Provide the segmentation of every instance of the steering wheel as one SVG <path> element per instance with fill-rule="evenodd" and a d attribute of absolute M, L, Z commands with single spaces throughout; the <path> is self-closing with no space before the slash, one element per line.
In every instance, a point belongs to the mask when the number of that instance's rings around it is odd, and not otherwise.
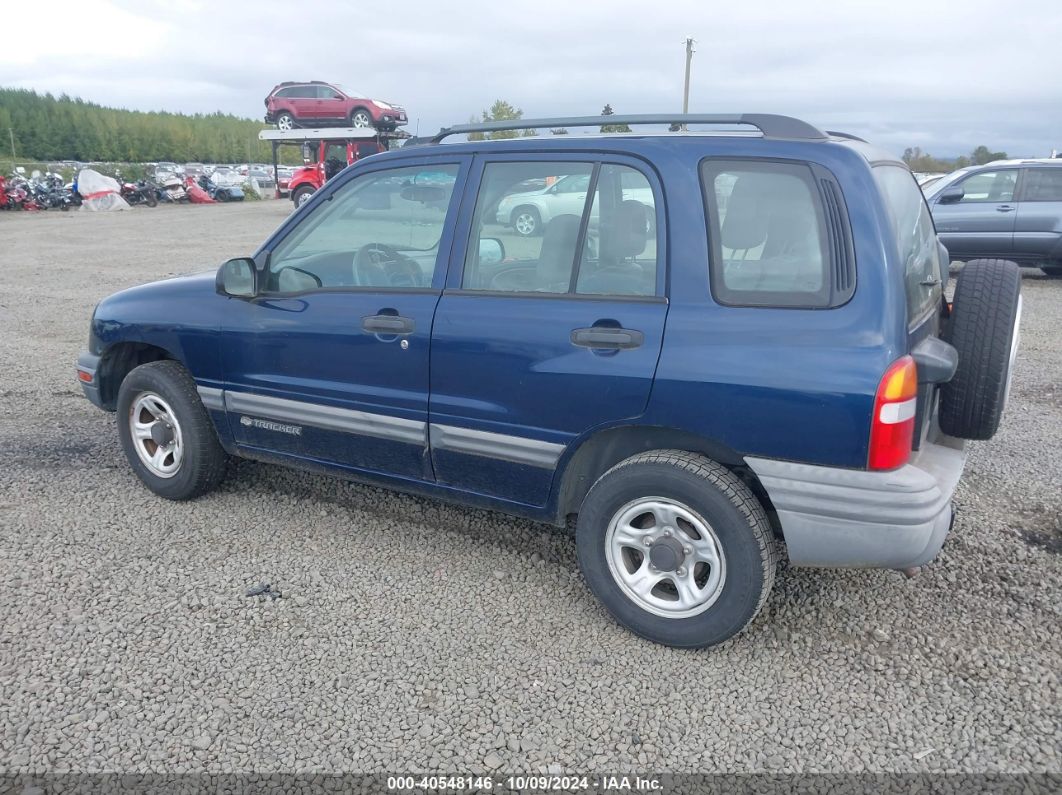
<path fill-rule="evenodd" d="M 356 252 L 353 262 L 353 277 L 355 285 L 373 287 L 420 287 L 423 276 L 421 269 L 417 262 L 388 245 L 374 242 L 364 245 Z"/>

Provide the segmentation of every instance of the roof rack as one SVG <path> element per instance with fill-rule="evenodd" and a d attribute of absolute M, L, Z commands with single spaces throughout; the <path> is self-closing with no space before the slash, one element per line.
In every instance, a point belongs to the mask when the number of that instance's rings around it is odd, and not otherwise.
<path fill-rule="evenodd" d="M 864 143 L 868 143 L 866 140 L 858 136 L 848 133 L 837 131 L 826 130 L 826 135 L 833 137 L 856 141 Z"/>
<path fill-rule="evenodd" d="M 659 124 L 676 125 L 706 124 L 719 125 L 748 125 L 759 129 L 766 138 L 802 140 L 826 140 L 827 134 L 802 120 L 782 115 L 753 113 L 733 115 L 723 114 L 644 114 L 523 119 L 465 124 L 441 129 L 432 139 L 432 143 L 438 143 L 450 135 L 510 130 L 579 127 L 592 127 L 604 125 L 630 125 Z"/>

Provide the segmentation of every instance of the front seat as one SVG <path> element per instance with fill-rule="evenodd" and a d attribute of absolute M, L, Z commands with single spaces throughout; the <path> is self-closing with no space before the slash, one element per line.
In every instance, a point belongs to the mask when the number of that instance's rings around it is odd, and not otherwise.
<path fill-rule="evenodd" d="M 571 276 L 581 220 L 579 216 L 568 214 L 555 216 L 544 229 L 542 244 L 536 268 L 535 291 L 567 292 Z"/>
<path fill-rule="evenodd" d="M 655 273 L 647 274 L 643 267 L 632 259 L 644 252 L 648 241 L 649 208 L 641 202 L 634 200 L 624 200 L 619 204 L 608 223 L 601 224 L 600 235 L 600 258 L 597 269 L 593 272 L 580 277 L 578 291 L 582 293 L 621 295 L 642 295 L 655 293 Z"/>

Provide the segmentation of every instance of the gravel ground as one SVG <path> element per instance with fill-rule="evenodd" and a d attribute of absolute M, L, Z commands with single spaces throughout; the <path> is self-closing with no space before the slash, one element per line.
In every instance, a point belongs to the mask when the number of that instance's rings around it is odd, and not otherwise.
<path fill-rule="evenodd" d="M 81 398 L 72 369 L 96 301 L 119 288 L 248 253 L 287 215 L 287 201 L 211 207 L 163 207 L 102 216 L 84 213 L 0 214 L 0 325 L 0 770 L 149 771 L 752 771 L 1059 771 L 1062 728 L 1060 606 L 1062 602 L 1062 283 L 1025 271 L 1025 312 L 1012 401 L 1002 431 L 992 442 L 972 445 L 954 534 L 937 562 L 912 581 L 895 572 L 783 570 L 761 617 L 740 637 L 708 652 L 677 651 L 646 643 L 615 626 L 581 582 L 573 542 L 566 534 L 484 511 L 462 509 L 257 463 L 240 462 L 219 492 L 188 505 L 163 502 L 138 485 L 120 453 L 113 420 Z M 244 596 L 256 583 L 269 583 L 283 598 Z"/>

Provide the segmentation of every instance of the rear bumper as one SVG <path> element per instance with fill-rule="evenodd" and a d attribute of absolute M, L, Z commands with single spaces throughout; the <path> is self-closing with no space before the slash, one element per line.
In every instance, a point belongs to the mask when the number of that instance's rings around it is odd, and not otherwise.
<path fill-rule="evenodd" d="M 905 568 L 926 564 L 939 553 L 954 518 L 951 501 L 965 464 L 963 441 L 934 432 L 907 465 L 890 472 L 875 472 L 841 469 L 750 457 L 746 461 L 760 479 L 777 512 L 791 562 L 799 566 Z"/>
<path fill-rule="evenodd" d="M 95 355 L 87 351 L 83 351 L 79 354 L 76 364 L 79 382 L 87 399 L 99 408 L 106 409 L 103 402 L 99 386 L 99 365 L 101 357 Z"/>

